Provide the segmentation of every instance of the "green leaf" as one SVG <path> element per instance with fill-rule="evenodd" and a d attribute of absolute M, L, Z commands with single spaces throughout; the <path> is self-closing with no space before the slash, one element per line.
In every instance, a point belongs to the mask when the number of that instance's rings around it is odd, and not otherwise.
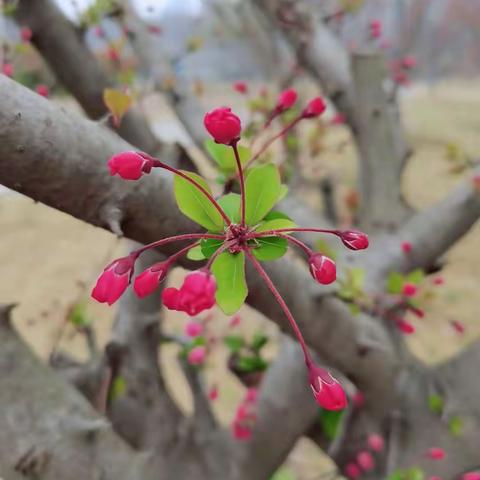
<path fill-rule="evenodd" d="M 455 415 L 450 418 L 448 424 L 449 430 L 451 434 L 455 437 L 457 437 L 462 436 L 464 423 L 462 417 L 458 416 L 460 415 Z"/>
<path fill-rule="evenodd" d="M 271 230 L 290 228 L 295 228 L 296 224 L 292 220 L 288 219 L 278 218 L 280 219 L 274 219 L 265 221 L 260 224 L 255 230 L 257 232 L 265 232 Z M 289 232 L 284 232 L 287 233 Z"/>
<path fill-rule="evenodd" d="M 244 347 L 245 343 L 244 338 L 240 336 L 236 335 L 229 335 L 224 338 L 224 342 L 231 352 L 234 353 L 238 352 Z"/>
<path fill-rule="evenodd" d="M 404 480 L 404 474 L 405 472 L 401 470 L 396 470 L 389 475 L 386 480 Z"/>
<path fill-rule="evenodd" d="M 289 190 L 288 186 L 284 184 L 283 183 L 280 187 L 280 190 L 279 195 L 277 201 L 278 202 L 285 198 L 288 194 Z"/>
<path fill-rule="evenodd" d="M 402 288 L 404 284 L 404 277 L 401 273 L 397 272 L 392 272 L 388 275 L 386 287 L 387 288 L 387 292 L 393 294 L 400 294 L 402 290 Z"/>
<path fill-rule="evenodd" d="M 227 252 L 223 252 L 215 259 L 212 265 L 211 270 L 214 275 L 217 282 L 216 300 L 218 305 L 226 315 L 230 315 L 234 314 L 244 302 L 248 292 L 245 276 L 245 256 L 243 252 L 235 254 Z"/>
<path fill-rule="evenodd" d="M 236 172 L 236 162 L 234 152 L 232 148 L 226 145 L 218 144 L 213 139 L 207 139 L 204 144 L 206 149 L 210 155 L 218 165 L 221 171 L 226 175 L 230 175 Z M 242 165 L 246 163 L 250 159 L 251 155 L 250 149 L 244 146 L 238 145 L 237 147 L 240 159 Z"/>
<path fill-rule="evenodd" d="M 268 340 L 269 340 L 267 336 L 261 333 L 255 333 L 251 344 L 251 348 L 257 353 L 267 344 Z"/>
<path fill-rule="evenodd" d="M 226 214 L 230 219 L 234 223 L 239 223 L 241 219 L 241 214 L 240 210 L 241 206 L 241 198 L 239 194 L 231 193 L 219 198 L 218 202 Z"/>
<path fill-rule="evenodd" d="M 86 303 L 79 303 L 74 306 L 69 315 L 68 319 L 71 324 L 78 328 L 86 327 L 91 324 L 91 320 L 87 316 Z"/>
<path fill-rule="evenodd" d="M 212 232 L 222 232 L 224 227 L 224 222 L 222 217 L 206 196 L 193 185 L 183 178 L 175 174 L 174 183 L 174 193 L 179 208 L 183 214 L 192 220 L 201 225 L 208 230 Z M 209 193 L 212 193 L 205 179 L 193 172 L 181 171 L 186 175 L 195 180 Z"/>
<path fill-rule="evenodd" d="M 270 480 L 294 480 L 297 478 L 296 477 L 292 471 L 284 467 L 281 467 L 280 469 L 276 471 L 272 477 L 271 476 Z"/>
<path fill-rule="evenodd" d="M 201 251 L 205 258 L 210 258 L 223 244 L 223 240 L 215 239 L 203 239 L 200 243 Z"/>
<path fill-rule="evenodd" d="M 268 164 L 252 168 L 249 173 L 246 179 L 246 223 L 253 226 L 259 223 L 273 207 L 277 201 L 280 194 L 281 186 L 279 173 L 277 167 L 272 164 Z"/>
<path fill-rule="evenodd" d="M 326 410 L 322 409 L 319 414 L 319 420 L 323 431 L 328 440 L 333 440 L 337 437 L 341 423 L 345 410 L 336 411 Z"/>
<path fill-rule="evenodd" d="M 424 472 L 419 468 L 417 467 L 413 467 L 406 470 L 403 477 L 404 480 L 424 480 L 425 476 Z"/>
<path fill-rule="evenodd" d="M 270 261 L 275 260 L 280 258 L 287 252 L 288 248 L 288 242 L 285 238 L 271 237 L 258 238 L 254 240 L 257 242 L 258 246 L 252 249 L 252 252 L 258 260 L 263 261 Z"/>
<path fill-rule="evenodd" d="M 276 210 L 271 210 L 263 219 L 264 221 L 268 221 L 278 219 L 284 219 L 289 220 L 293 222 L 293 220 L 286 214 L 280 211 Z"/>
<path fill-rule="evenodd" d="M 437 394 L 431 394 L 428 398 L 428 404 L 430 411 L 439 415 L 441 415 L 443 411 L 444 406 L 444 402 L 443 397 Z"/>
<path fill-rule="evenodd" d="M 424 271 L 421 269 L 416 269 L 408 274 L 406 278 L 406 279 L 409 283 L 418 284 L 422 282 L 425 277 Z"/>
<path fill-rule="evenodd" d="M 206 256 L 203 254 L 201 245 L 197 245 L 189 250 L 187 253 L 187 258 L 194 261 L 200 261 L 206 259 Z"/>
<path fill-rule="evenodd" d="M 264 359 L 257 355 L 253 356 L 244 356 L 240 357 L 237 361 L 236 366 L 240 371 L 245 372 L 252 372 L 263 371 L 268 367 L 268 363 Z"/>
<path fill-rule="evenodd" d="M 352 287 L 356 290 L 363 290 L 365 279 L 366 274 L 365 269 L 361 268 L 353 268 L 349 270 L 348 274 L 350 278 Z"/>
<path fill-rule="evenodd" d="M 117 376 L 114 380 L 111 386 L 109 394 L 109 400 L 111 401 L 116 399 L 124 395 L 126 391 L 127 387 L 126 386 L 126 382 L 125 378 L 121 376 Z"/>

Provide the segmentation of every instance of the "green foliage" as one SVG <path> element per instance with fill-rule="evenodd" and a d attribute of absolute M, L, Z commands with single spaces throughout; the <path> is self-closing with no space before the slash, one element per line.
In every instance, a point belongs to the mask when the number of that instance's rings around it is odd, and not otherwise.
<path fill-rule="evenodd" d="M 258 224 L 267 214 L 271 210 L 278 200 L 281 193 L 281 186 L 279 173 L 277 167 L 272 164 L 267 164 L 249 169 L 245 184 L 246 194 L 246 223 L 253 226 Z"/>
<path fill-rule="evenodd" d="M 254 372 L 263 371 L 268 367 L 268 363 L 262 357 L 258 355 L 245 355 L 240 357 L 239 357 L 236 364 L 236 368 L 241 371 L 245 373 L 250 373 Z"/>
<path fill-rule="evenodd" d="M 215 259 L 212 265 L 211 270 L 216 279 L 217 285 L 216 300 L 219 307 L 228 315 L 234 314 L 244 302 L 248 292 L 245 276 L 245 256 L 243 252 L 234 254 L 227 252 L 223 252 Z"/>
<path fill-rule="evenodd" d="M 202 239 L 200 243 L 201 251 L 205 258 L 210 258 L 223 244 L 223 240 L 217 239 Z"/>
<path fill-rule="evenodd" d="M 109 395 L 109 401 L 112 401 L 124 395 L 126 392 L 127 387 L 125 378 L 121 376 L 117 376 L 113 381 L 110 388 Z"/>
<path fill-rule="evenodd" d="M 296 480 L 296 477 L 293 472 L 285 467 L 281 467 L 280 469 L 276 471 L 272 477 L 271 476 L 270 480 Z"/>
<path fill-rule="evenodd" d="M 253 255 L 260 261 L 270 261 L 275 260 L 280 258 L 287 252 L 288 248 L 288 242 L 286 239 L 272 236 L 273 237 L 266 237 L 254 239 L 258 247 L 253 248 L 252 251 Z"/>
<path fill-rule="evenodd" d="M 339 429 L 342 421 L 345 410 L 335 411 L 326 410 L 322 409 L 319 413 L 318 419 L 322 427 L 324 433 L 328 440 L 334 440 L 339 433 Z"/>
<path fill-rule="evenodd" d="M 174 179 L 174 192 L 176 201 L 179 208 L 183 214 L 192 220 L 201 225 L 208 230 L 214 232 L 223 232 L 224 224 L 223 218 L 207 197 L 193 185 L 180 176 L 176 175 Z M 210 195 L 211 190 L 206 181 L 200 176 L 194 173 L 183 171 L 184 174 L 198 182 Z"/>
<path fill-rule="evenodd" d="M 72 309 L 69 314 L 68 321 L 74 326 L 78 328 L 83 328 L 89 326 L 91 323 L 91 319 L 87 315 L 86 303 L 82 302 L 83 303 L 77 303 Z"/>
<path fill-rule="evenodd" d="M 254 336 L 251 343 L 251 348 L 254 352 L 259 353 L 264 346 L 268 343 L 268 337 L 265 335 L 261 333 L 257 332 Z"/>
<path fill-rule="evenodd" d="M 449 430 L 452 436 L 457 437 L 461 436 L 463 432 L 464 423 L 462 418 L 458 415 L 454 415 L 449 419 L 448 424 Z"/>
<path fill-rule="evenodd" d="M 397 470 L 387 477 L 387 480 L 424 480 L 425 476 L 424 472 L 418 467 L 412 467 L 408 469 Z"/>
<path fill-rule="evenodd" d="M 106 16 L 113 12 L 117 7 L 115 0 L 96 0 L 83 14 L 81 18 L 82 25 L 87 26 L 91 26 L 97 24 Z"/>
<path fill-rule="evenodd" d="M 403 287 L 405 283 L 412 283 L 416 285 L 420 284 L 425 278 L 425 272 L 421 269 L 416 269 L 406 275 L 404 275 L 398 272 L 392 272 L 388 275 L 387 280 L 386 288 L 388 293 L 397 295 L 401 294 Z"/>
<path fill-rule="evenodd" d="M 241 220 L 241 198 L 239 194 L 234 193 L 230 193 L 218 199 L 218 202 L 230 220 L 234 223 L 239 223 Z"/>
<path fill-rule="evenodd" d="M 231 352 L 232 353 L 237 353 L 245 346 L 245 342 L 244 338 L 238 335 L 229 335 L 224 338 L 224 342 L 225 344 Z"/>
<path fill-rule="evenodd" d="M 261 233 L 259 232 L 264 232 L 272 230 L 281 229 L 291 228 L 295 228 L 296 224 L 292 220 L 284 218 L 275 219 L 264 221 L 256 228 L 256 232 Z M 284 232 L 287 233 L 289 232 Z"/>
<path fill-rule="evenodd" d="M 343 299 L 350 302 L 364 295 L 363 289 L 365 281 L 365 270 L 361 268 L 352 268 L 347 271 L 346 278 L 340 282 L 340 287 L 338 291 L 338 295 Z M 359 309 L 355 306 L 357 311 Z"/>
<path fill-rule="evenodd" d="M 443 397 L 437 394 L 431 394 L 428 398 L 428 405 L 431 412 L 440 415 L 443 413 L 444 405 L 444 401 Z"/>
<path fill-rule="evenodd" d="M 198 261 L 205 260 L 206 256 L 203 254 L 201 245 L 197 245 L 189 250 L 187 253 L 187 258 L 194 261 Z"/>
<path fill-rule="evenodd" d="M 217 164 L 221 172 L 226 176 L 230 176 L 236 173 L 236 162 L 233 149 L 229 146 L 217 143 L 211 139 L 207 139 L 204 144 L 207 151 Z M 241 164 L 245 164 L 251 157 L 251 152 L 249 148 L 239 145 L 237 147 Z"/>

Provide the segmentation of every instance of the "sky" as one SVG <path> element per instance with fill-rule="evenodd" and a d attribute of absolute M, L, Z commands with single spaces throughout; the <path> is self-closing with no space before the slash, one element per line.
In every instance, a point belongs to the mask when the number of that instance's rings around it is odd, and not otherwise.
<path fill-rule="evenodd" d="M 202 0 L 133 0 L 133 4 L 140 15 L 145 18 L 152 18 L 152 16 L 158 17 L 168 12 L 171 13 L 189 13 L 193 15 L 200 13 L 202 6 Z M 58 5 L 71 20 L 75 20 L 79 11 L 81 12 L 93 4 L 95 0 L 55 0 Z"/>

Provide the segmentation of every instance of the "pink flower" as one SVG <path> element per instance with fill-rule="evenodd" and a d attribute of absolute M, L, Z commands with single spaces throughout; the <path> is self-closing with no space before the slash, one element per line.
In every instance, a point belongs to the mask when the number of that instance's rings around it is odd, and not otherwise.
<path fill-rule="evenodd" d="M 445 458 L 446 456 L 445 451 L 441 448 L 435 447 L 433 447 L 428 450 L 426 455 L 431 459 L 434 460 L 441 460 Z"/>
<path fill-rule="evenodd" d="M 35 87 L 35 91 L 40 95 L 44 97 L 48 97 L 50 92 L 49 91 L 49 87 L 46 85 L 44 84 L 40 84 Z"/>
<path fill-rule="evenodd" d="M 133 271 L 134 263 L 135 259 L 131 256 L 127 256 L 116 260 L 107 266 L 98 279 L 96 284 L 91 293 L 92 297 L 101 303 L 107 303 L 111 305 L 117 301 L 129 285 Z"/>
<path fill-rule="evenodd" d="M 215 401 L 218 398 L 219 394 L 218 388 L 216 386 L 212 386 L 209 391 L 208 394 L 208 396 L 211 401 Z"/>
<path fill-rule="evenodd" d="M 145 270 L 135 278 L 134 285 L 134 290 L 139 298 L 143 298 L 149 295 L 155 291 L 159 285 L 166 277 L 170 266 L 168 261 L 160 262 L 153 265 Z"/>
<path fill-rule="evenodd" d="M 346 466 L 344 470 L 345 476 L 352 480 L 356 479 L 361 475 L 361 471 L 357 464 L 353 462 L 349 462 Z"/>
<path fill-rule="evenodd" d="M 229 323 L 229 327 L 233 328 L 237 326 L 241 323 L 241 318 L 239 314 L 235 314 L 230 320 Z"/>
<path fill-rule="evenodd" d="M 410 69 L 416 67 L 417 63 L 416 58 L 410 55 L 406 55 L 401 61 L 401 64 L 403 68 Z"/>
<path fill-rule="evenodd" d="M 30 42 L 30 41 L 32 37 L 32 30 L 28 27 L 22 27 L 20 33 L 22 41 L 26 43 Z"/>
<path fill-rule="evenodd" d="M 396 320 L 396 325 L 399 330 L 403 333 L 407 335 L 409 335 L 415 333 L 416 329 L 415 328 L 411 323 L 404 319 L 400 318 Z"/>
<path fill-rule="evenodd" d="M 335 125 L 341 125 L 346 123 L 346 115 L 343 113 L 339 112 L 335 114 L 331 121 L 332 124 Z"/>
<path fill-rule="evenodd" d="M 369 245 L 368 236 L 362 232 L 354 230 L 350 230 L 346 231 L 340 232 L 340 237 L 344 245 L 348 248 L 352 250 L 359 250 L 366 249 Z"/>
<path fill-rule="evenodd" d="M 323 408 L 329 410 L 340 410 L 345 408 L 347 404 L 347 401 L 345 393 L 340 383 L 327 371 L 313 364 L 309 366 L 309 381 L 317 403 Z"/>
<path fill-rule="evenodd" d="M 197 315 L 203 311 L 212 307 L 215 305 L 215 301 L 216 283 L 214 277 L 208 272 L 200 270 L 188 274 L 185 278 L 183 284 L 180 289 L 172 288 L 167 288 L 162 291 L 162 300 L 166 308 L 173 310 L 182 311 L 191 316 Z"/>
<path fill-rule="evenodd" d="M 416 285 L 412 283 L 408 283 L 408 282 L 404 284 L 402 288 L 402 294 L 406 297 L 411 297 L 415 296 L 418 290 Z"/>
<path fill-rule="evenodd" d="M 9 63 L 4 63 L 2 66 L 2 73 L 7 76 L 12 78 L 14 70 L 13 69 L 13 64 Z"/>
<path fill-rule="evenodd" d="M 145 173 L 149 173 L 153 165 L 152 161 L 145 158 L 138 153 L 133 151 L 126 151 L 115 155 L 109 159 L 108 164 L 110 171 L 110 175 L 113 176 L 117 174 L 122 178 L 126 180 L 137 180 Z"/>
<path fill-rule="evenodd" d="M 380 452 L 384 450 L 385 444 L 383 437 L 379 434 L 373 433 L 368 436 L 367 442 L 370 449 L 376 452 Z"/>
<path fill-rule="evenodd" d="M 185 328 L 185 334 L 190 337 L 196 337 L 202 334 L 204 330 L 204 326 L 202 323 L 195 321 L 190 321 L 186 323 Z"/>
<path fill-rule="evenodd" d="M 361 469 L 367 472 L 373 470 L 375 467 L 375 461 L 373 457 L 370 452 L 366 451 L 362 451 L 358 453 L 356 458 L 357 462 Z"/>
<path fill-rule="evenodd" d="M 248 425 L 242 424 L 242 423 L 238 421 L 234 421 L 232 424 L 232 429 L 233 435 L 236 440 L 242 441 L 246 441 L 250 439 L 252 435 L 252 430 L 250 426 Z"/>
<path fill-rule="evenodd" d="M 248 88 L 246 83 L 242 81 L 238 81 L 233 84 L 233 89 L 239 93 L 241 94 L 245 94 L 248 92 Z"/>
<path fill-rule="evenodd" d="M 305 108 L 302 113 L 302 118 L 311 118 L 319 116 L 326 110 L 326 104 L 322 97 L 318 96 L 309 101 L 309 102 Z"/>
<path fill-rule="evenodd" d="M 370 30 L 370 34 L 372 38 L 377 38 L 381 37 L 382 33 L 382 24 L 380 20 L 372 20 L 369 25 Z"/>
<path fill-rule="evenodd" d="M 316 281 L 321 284 L 325 285 L 330 284 L 335 281 L 336 277 L 336 267 L 335 262 L 328 257 L 320 253 L 317 253 L 310 256 L 309 260 L 310 270 L 311 274 Z"/>
<path fill-rule="evenodd" d="M 233 113 L 230 108 L 224 107 L 217 108 L 207 113 L 204 118 L 204 126 L 217 143 L 228 145 L 239 138 L 241 131 L 241 122 L 238 116 Z"/>
<path fill-rule="evenodd" d="M 428 480 L 443 480 L 443 478 L 438 476 L 432 476 L 428 478 L 430 479 Z"/>
<path fill-rule="evenodd" d="M 464 334 L 466 329 L 464 324 L 457 320 L 451 320 L 450 323 L 453 329 L 459 334 Z"/>
<path fill-rule="evenodd" d="M 440 286 L 438 285 L 443 285 L 445 282 L 444 278 L 442 276 L 438 276 L 434 278 L 433 283 L 435 285 Z"/>
<path fill-rule="evenodd" d="M 297 93 L 295 89 L 291 88 L 285 90 L 280 93 L 277 102 L 275 109 L 278 114 L 292 107 L 295 103 L 297 99 Z"/>
<path fill-rule="evenodd" d="M 412 245 L 410 242 L 406 241 L 404 241 L 403 243 L 402 241 L 401 247 L 402 251 L 406 254 L 410 253 L 412 250 Z"/>
<path fill-rule="evenodd" d="M 478 472 L 467 472 L 469 473 L 465 473 L 462 477 L 462 480 L 480 480 L 480 473 Z"/>
<path fill-rule="evenodd" d="M 200 365 L 204 363 L 206 356 L 206 350 L 205 346 L 197 346 L 190 350 L 190 351 L 187 356 L 187 360 L 189 364 L 194 365 Z"/>

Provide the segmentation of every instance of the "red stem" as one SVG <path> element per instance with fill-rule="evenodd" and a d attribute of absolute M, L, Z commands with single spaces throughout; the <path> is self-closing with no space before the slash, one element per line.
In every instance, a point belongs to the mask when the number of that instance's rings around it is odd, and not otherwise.
<path fill-rule="evenodd" d="M 337 230 L 325 229 L 303 228 L 282 228 L 284 229 L 279 229 L 262 232 L 252 232 L 248 238 L 254 238 L 266 236 L 273 236 L 279 234 L 277 233 L 303 232 L 326 233 L 335 235 L 340 237 L 341 232 Z"/>
<path fill-rule="evenodd" d="M 278 133 L 265 142 L 257 153 L 246 163 L 245 168 L 246 169 L 263 153 L 264 153 L 273 142 L 279 138 L 284 135 L 300 121 L 303 118 L 301 114 L 300 116 L 296 117 L 292 122 L 288 124 Z"/>
<path fill-rule="evenodd" d="M 184 240 L 209 238 L 220 239 L 225 240 L 225 235 L 205 234 L 191 234 L 186 234 L 170 237 L 163 239 L 157 241 L 144 246 L 132 252 L 131 255 L 138 257 L 140 254 L 149 249 L 158 247 L 165 244 L 175 241 L 180 241 Z"/>
<path fill-rule="evenodd" d="M 258 260 L 254 256 L 248 248 L 244 251 L 257 271 L 271 291 L 277 301 L 284 312 L 299 342 L 305 357 L 305 362 L 308 368 L 313 364 L 313 361 L 307 347 L 306 343 L 300 330 L 292 314 L 281 295 L 278 291 L 266 272 Z"/>
<path fill-rule="evenodd" d="M 187 246 L 177 252 L 168 258 L 167 260 L 170 264 L 174 262 L 179 258 L 189 251 L 191 249 L 201 244 L 199 243 L 201 242 L 194 242 L 196 243 Z"/>
<path fill-rule="evenodd" d="M 231 221 L 218 203 L 208 191 L 201 185 L 195 180 L 185 174 L 181 171 L 162 162 L 154 157 L 142 152 L 138 152 L 141 156 L 153 162 L 153 167 L 162 168 L 175 174 L 181 177 L 193 185 L 204 195 L 205 195 L 212 204 L 217 210 L 220 214 L 228 226 L 231 224 Z"/>
<path fill-rule="evenodd" d="M 278 234 L 275 236 L 282 238 L 284 238 L 290 242 L 296 245 L 304 251 L 308 256 L 312 255 L 313 251 L 305 244 L 299 240 L 289 235 L 282 234 Z"/>
<path fill-rule="evenodd" d="M 241 205 L 241 225 L 244 226 L 245 224 L 246 199 L 245 196 L 246 192 L 245 191 L 245 181 L 240 158 L 238 151 L 237 144 L 238 140 L 234 140 L 231 145 L 235 156 L 240 183 Z"/>

